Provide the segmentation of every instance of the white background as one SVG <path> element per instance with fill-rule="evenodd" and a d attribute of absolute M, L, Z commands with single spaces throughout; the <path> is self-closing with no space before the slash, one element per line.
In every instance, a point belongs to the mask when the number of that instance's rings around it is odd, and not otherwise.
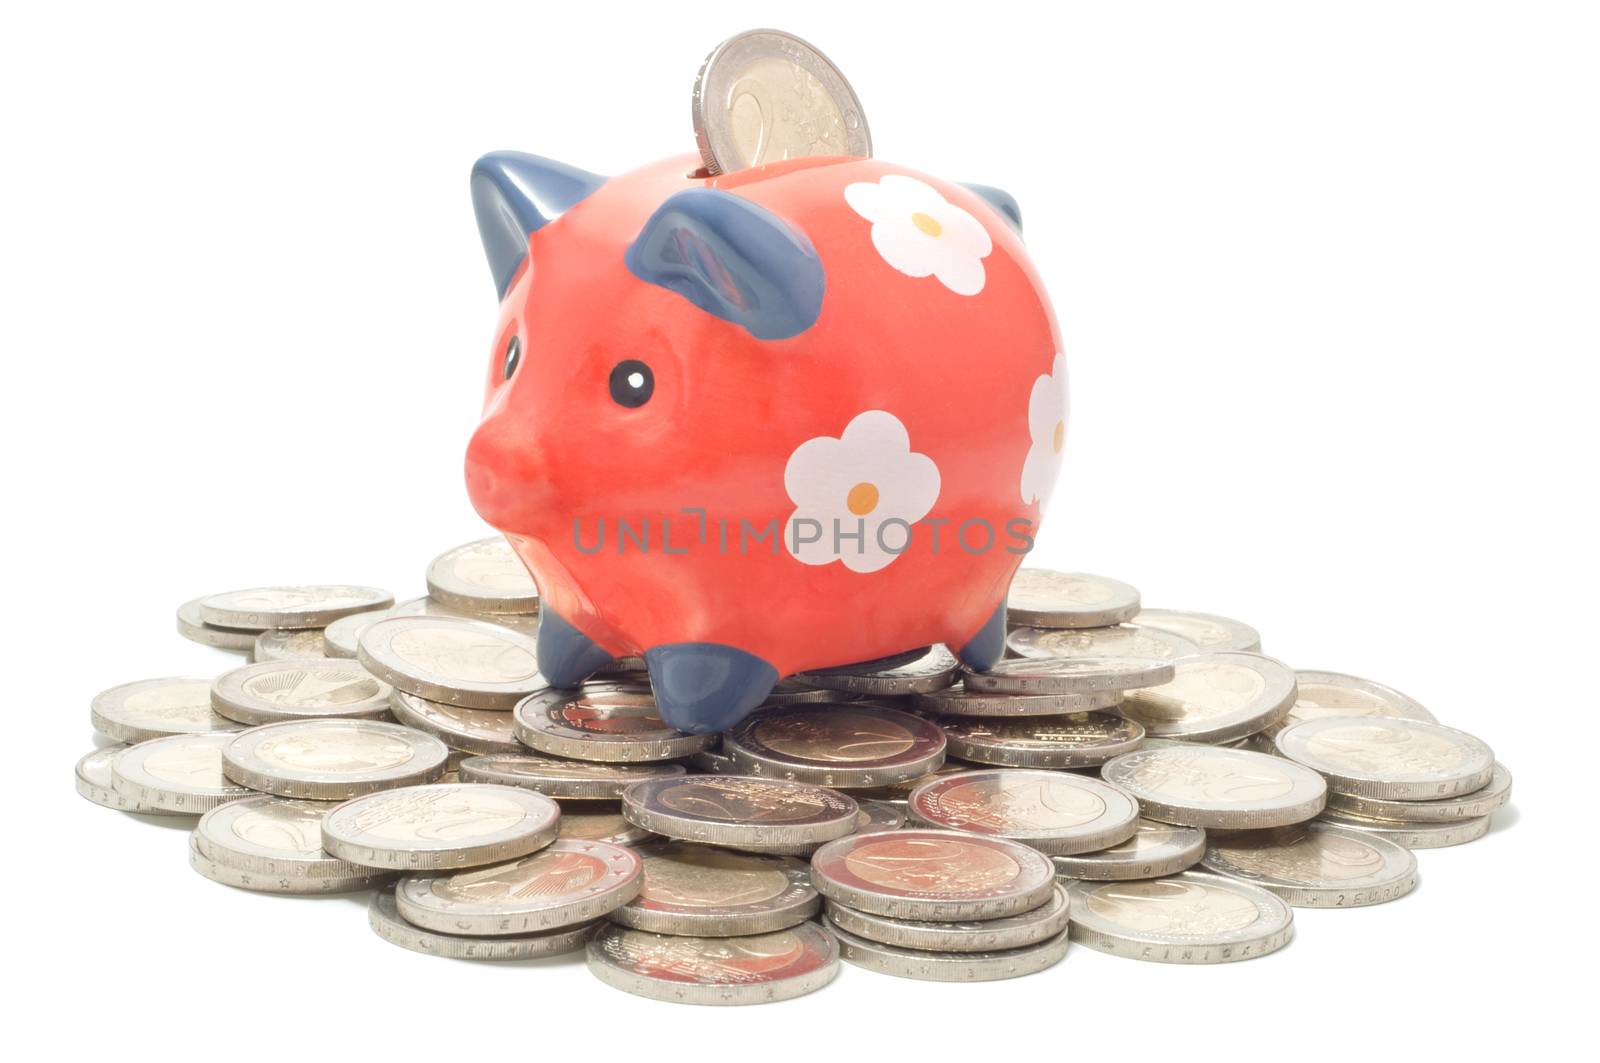
<path fill-rule="evenodd" d="M 11 838 L 5 947 L 26 1028 L 106 1058 L 276 1058 L 380 1053 L 676 1056 L 757 1049 L 772 1057 L 832 1058 L 854 1046 L 905 1055 L 1316 1054 L 1505 1044 L 1573 1020 L 1570 957 L 1593 948 L 1594 486 L 1598 324 L 1595 8 L 1536 3 L 819 4 L 815 3 L 497 5 L 35 6 L 0 26 L 4 399 Z M 1152 605 L 1208 609 L 1251 621 L 1292 665 L 1351 671 L 1391 683 L 1489 741 L 1516 775 L 1516 800 L 1485 841 L 1420 855 L 1424 885 L 1409 899 L 1368 910 L 1297 913 L 1298 939 L 1277 957 L 1217 968 L 1161 967 L 1075 949 L 1058 969 L 1022 981 L 947 987 L 846 970 L 831 989 L 790 1005 L 714 1012 L 643 1002 L 598 984 L 576 958 L 510 968 L 425 959 L 378 941 L 358 900 L 259 897 L 211 884 L 185 867 L 185 834 L 90 806 L 70 789 L 94 691 L 136 677 L 227 669 L 237 659 L 184 642 L 172 630 L 173 607 L 200 592 L 280 581 L 360 581 L 420 594 L 425 561 L 479 531 L 460 477 L 496 306 L 467 200 L 467 168 L 485 150 L 523 148 L 610 173 L 693 148 L 688 93 L 702 56 L 724 35 L 762 23 L 790 29 L 829 52 L 860 91 L 880 158 L 1013 191 L 1061 322 L 1073 381 L 1069 460 L 1035 562 L 1129 579 Z"/>

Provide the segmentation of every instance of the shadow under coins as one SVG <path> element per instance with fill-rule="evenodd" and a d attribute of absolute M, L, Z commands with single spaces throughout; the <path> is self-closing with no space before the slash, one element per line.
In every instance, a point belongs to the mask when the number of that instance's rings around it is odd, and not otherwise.
<path fill-rule="evenodd" d="M 1513 827 L 1520 822 L 1522 815 L 1517 805 L 1513 803 L 1509 803 L 1493 812 L 1489 831 L 1489 835 L 1500 833 Z"/>

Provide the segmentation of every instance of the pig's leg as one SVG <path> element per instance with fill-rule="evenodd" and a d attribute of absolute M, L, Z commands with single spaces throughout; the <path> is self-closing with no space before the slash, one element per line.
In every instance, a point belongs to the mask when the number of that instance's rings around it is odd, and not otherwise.
<path fill-rule="evenodd" d="M 1007 606 L 1003 600 L 992 616 L 957 652 L 959 659 L 969 668 L 975 671 L 987 671 L 1004 657 L 1005 649 Z"/>
<path fill-rule="evenodd" d="M 713 643 L 676 643 L 653 647 L 644 654 L 659 715 L 669 726 L 686 733 L 707 733 L 725 730 L 744 718 L 752 709 L 766 699 L 779 677 L 775 668 L 764 660 L 739 649 Z"/>
<path fill-rule="evenodd" d="M 557 687 L 575 687 L 604 665 L 612 661 L 613 657 L 572 625 L 550 609 L 541 609 L 537 640 L 538 671 L 550 685 Z"/>

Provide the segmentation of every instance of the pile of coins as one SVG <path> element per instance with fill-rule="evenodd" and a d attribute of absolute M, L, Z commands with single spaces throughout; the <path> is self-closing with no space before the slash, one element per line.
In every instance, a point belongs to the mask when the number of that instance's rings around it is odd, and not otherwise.
<path fill-rule="evenodd" d="M 1113 955 L 1171 963 L 1215 963 L 1265 956 L 1291 940 L 1293 907 L 1355 907 L 1396 899 L 1417 884 L 1415 850 L 1478 839 L 1511 793 L 1511 777 L 1481 740 L 1441 725 L 1419 703 L 1380 683 L 1334 672 L 1298 671 L 1264 654 L 1253 627 L 1210 614 L 1144 608 L 1133 586 L 1100 577 L 1024 568 L 1010 586 L 1008 658 L 986 673 L 967 672 L 942 645 L 786 678 L 754 714 L 722 735 L 683 735 L 662 723 L 640 659 L 617 660 L 577 690 L 548 688 L 537 669 L 538 591 L 507 542 L 495 537 L 448 550 L 426 568 L 427 596 L 396 604 L 387 591 L 357 586 L 267 587 L 204 596 L 179 607 L 178 631 L 194 642 L 247 654 L 252 662 L 213 678 L 160 678 L 120 685 L 93 698 L 90 721 L 107 744 L 78 761 L 77 788 L 91 802 L 128 813 L 193 817 L 190 863 L 203 876 L 237 888 L 291 895 L 373 890 L 368 923 L 382 939 L 423 954 L 482 960 L 524 959 L 584 949 L 593 975 L 624 991 L 679 1003 L 744 1004 L 790 999 L 828 985 L 844 961 L 898 977 L 976 981 L 1033 974 L 1061 961 L 1071 941 Z M 695 133 L 710 175 L 802 155 L 870 155 L 866 118 L 843 76 L 813 48 L 787 35 L 759 30 L 727 41 L 709 56 L 694 89 Z"/>
<path fill-rule="evenodd" d="M 373 890 L 368 923 L 384 940 L 424 954 L 486 960 L 523 959 L 582 949 L 599 980 L 636 994 L 686 1003 L 735 1004 L 783 1000 L 826 986 L 844 961 L 901 978 L 979 980 L 1030 975 L 1061 961 L 1071 942 L 1116 955 L 1161 962 L 1214 963 L 1264 956 L 1291 940 L 1293 907 L 1349 908 L 1396 899 L 1417 884 L 1416 850 L 1480 838 L 1510 794 L 1511 777 L 1481 740 L 1439 724 L 1421 704 L 1383 684 L 1339 673 L 1295 670 L 1263 653 L 1250 626 L 1210 614 L 1144 609 L 1134 588 L 1102 577 L 1023 568 L 1011 586 L 1009 657 L 984 674 L 967 671 L 944 646 L 786 678 L 758 711 L 722 735 L 683 735 L 661 722 L 640 661 L 620 660 L 576 690 L 546 687 L 536 665 L 537 590 L 507 543 L 496 537 L 445 552 L 427 568 L 428 596 L 396 604 L 385 591 L 356 587 L 260 588 L 203 597 L 179 609 L 179 631 L 198 642 L 248 652 L 255 660 L 214 678 L 145 679 L 102 692 L 90 704 L 94 730 L 114 742 L 78 762 L 78 790 L 93 802 L 126 812 L 195 817 L 189 861 L 201 875 L 238 888 L 292 895 Z"/>

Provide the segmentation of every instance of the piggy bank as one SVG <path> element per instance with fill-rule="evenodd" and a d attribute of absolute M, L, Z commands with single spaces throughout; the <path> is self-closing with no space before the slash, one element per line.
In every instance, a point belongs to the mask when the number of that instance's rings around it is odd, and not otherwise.
<path fill-rule="evenodd" d="M 540 587 L 539 669 L 553 686 L 574 686 L 616 657 L 642 655 L 663 720 L 686 733 L 726 729 L 764 701 L 779 678 L 798 672 L 873 659 L 942 641 L 971 669 L 987 670 L 1003 655 L 1007 585 L 1032 541 L 1059 466 L 1066 410 L 1064 366 L 1054 314 L 1022 244 L 1017 203 L 998 189 L 949 183 L 871 158 L 801 158 L 711 177 L 688 155 L 609 179 L 533 155 L 501 151 L 479 159 L 470 178 L 475 212 L 501 306 L 487 373 L 483 419 L 468 447 L 465 476 L 474 508 L 511 542 Z"/>

